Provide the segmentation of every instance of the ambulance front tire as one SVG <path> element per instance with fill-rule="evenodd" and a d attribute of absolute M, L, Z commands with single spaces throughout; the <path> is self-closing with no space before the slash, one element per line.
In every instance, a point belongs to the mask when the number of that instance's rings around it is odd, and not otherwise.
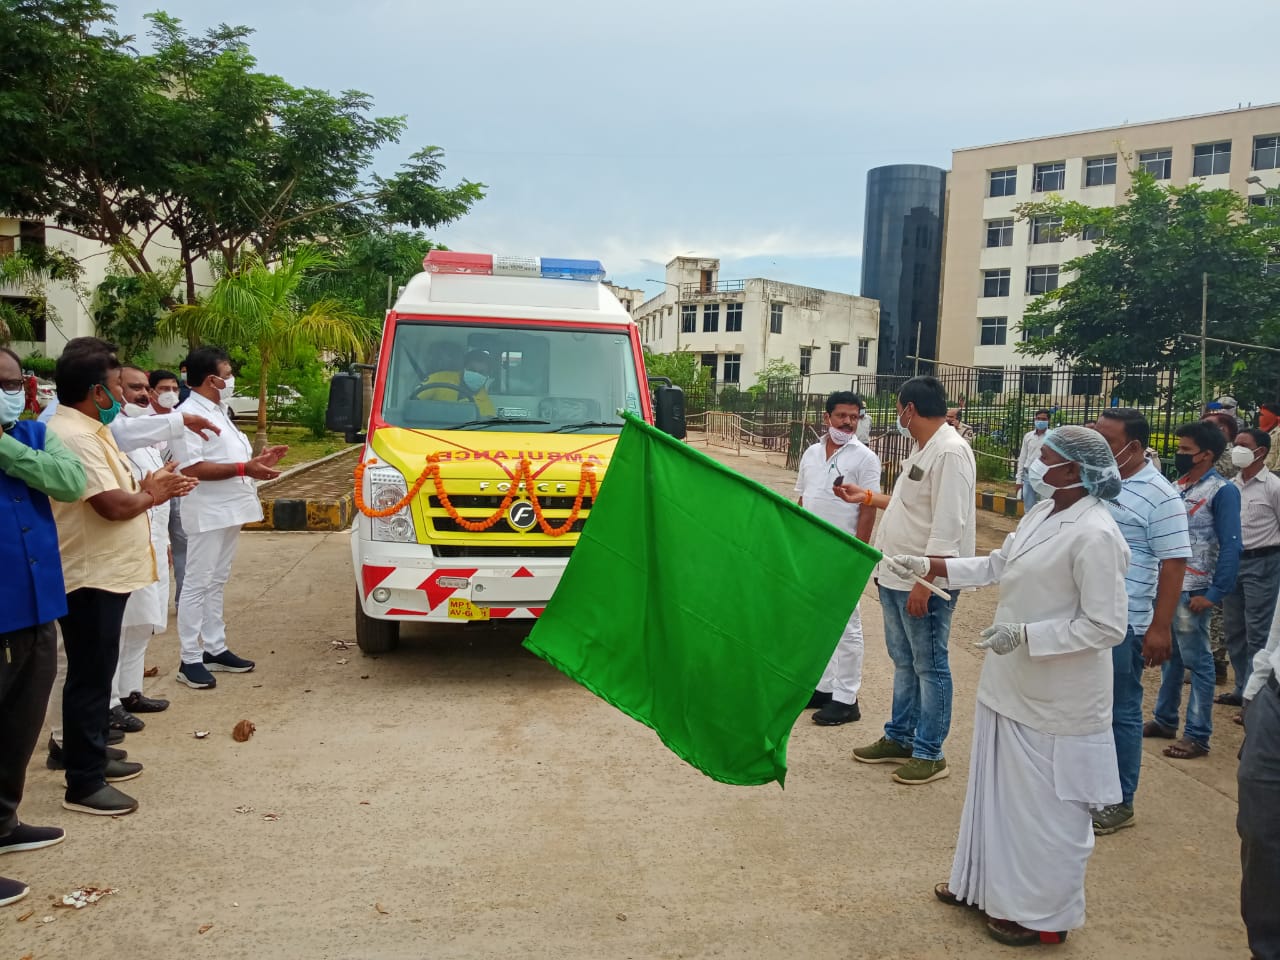
<path fill-rule="evenodd" d="M 383 620 L 370 617 L 365 613 L 357 595 L 355 608 L 356 641 L 361 651 L 367 655 L 376 655 L 392 652 L 398 647 L 400 622 L 393 620 Z"/>

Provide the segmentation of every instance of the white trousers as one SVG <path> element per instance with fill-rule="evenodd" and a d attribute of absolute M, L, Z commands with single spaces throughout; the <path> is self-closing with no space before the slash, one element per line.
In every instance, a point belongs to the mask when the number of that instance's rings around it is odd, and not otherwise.
<path fill-rule="evenodd" d="M 854 610 L 845 628 L 822 677 L 817 686 L 818 691 L 832 694 L 833 700 L 848 705 L 856 703 L 860 689 L 864 651 L 864 641 L 859 604 Z"/>
<path fill-rule="evenodd" d="M 114 679 L 111 704 L 113 708 L 132 693 L 142 691 L 145 667 L 145 657 L 150 638 L 153 634 L 152 624 L 140 624 L 121 627 L 120 651 Z"/>
<path fill-rule="evenodd" d="M 46 722 L 51 726 L 51 739 L 61 747 L 63 737 L 63 692 L 68 670 L 68 663 L 60 625 L 55 623 L 57 641 L 56 646 L 56 673 L 47 708 Z"/>
<path fill-rule="evenodd" d="M 200 533 L 188 532 L 185 576 L 178 605 L 178 628 L 182 663 L 202 663 L 204 651 L 216 656 L 227 650 L 224 614 L 224 596 L 241 527 L 233 526 Z"/>
<path fill-rule="evenodd" d="M 1085 867 L 1095 845 L 1090 808 L 1121 800 L 1112 731 L 1088 736 L 1058 736 L 1040 732 L 1001 715 L 979 702 L 976 707 L 970 772 L 949 888 L 959 899 L 977 906 L 992 917 L 1013 921 L 1035 931 L 1066 932 L 1085 924 Z"/>

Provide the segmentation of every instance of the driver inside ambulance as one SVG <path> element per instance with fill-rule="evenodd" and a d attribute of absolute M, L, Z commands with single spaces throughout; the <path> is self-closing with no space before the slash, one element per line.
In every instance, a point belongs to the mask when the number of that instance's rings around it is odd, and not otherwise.
<path fill-rule="evenodd" d="M 419 386 L 415 396 L 420 400 L 474 402 L 480 417 L 492 417 L 496 415 L 496 407 L 486 391 L 493 372 L 493 362 L 488 352 L 478 349 L 467 352 L 464 360 L 462 346 L 446 341 L 435 344 L 431 352 L 430 373 Z"/>

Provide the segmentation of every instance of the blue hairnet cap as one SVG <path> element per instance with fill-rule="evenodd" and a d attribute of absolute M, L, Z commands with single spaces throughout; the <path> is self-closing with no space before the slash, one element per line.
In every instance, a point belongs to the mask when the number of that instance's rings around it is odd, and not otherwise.
<path fill-rule="evenodd" d="M 1117 498 L 1121 488 L 1121 480 L 1118 466 L 1107 442 L 1098 431 L 1083 426 L 1069 425 L 1049 431 L 1044 444 L 1069 461 L 1081 464 L 1081 482 L 1088 493 L 1099 498 L 1109 500 Z"/>

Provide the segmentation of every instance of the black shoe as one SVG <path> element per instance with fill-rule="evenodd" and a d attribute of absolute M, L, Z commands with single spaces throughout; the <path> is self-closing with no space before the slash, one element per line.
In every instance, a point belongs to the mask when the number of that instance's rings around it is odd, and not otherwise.
<path fill-rule="evenodd" d="M 253 671 L 255 662 L 237 656 L 229 650 L 225 650 L 221 653 L 213 656 L 206 651 L 203 655 L 203 664 L 209 671 L 222 672 L 245 673 Z"/>
<path fill-rule="evenodd" d="M 29 887 L 23 882 L 0 876 L 0 906 L 5 906 L 20 901 L 29 894 Z"/>
<path fill-rule="evenodd" d="M 106 740 L 108 745 L 116 745 L 121 743 L 124 741 L 125 735 L 124 731 L 112 729 L 108 729 Z"/>
<path fill-rule="evenodd" d="M 104 778 L 108 783 L 125 781 L 133 779 L 141 775 L 143 771 L 143 765 L 140 763 L 121 760 L 113 760 L 109 759 L 105 767 Z"/>
<path fill-rule="evenodd" d="M 0 838 L 0 854 L 38 849 L 58 844 L 66 838 L 63 828 L 53 827 L 40 827 L 19 823 L 8 835 Z"/>
<path fill-rule="evenodd" d="M 158 713 L 168 709 L 171 702 L 165 699 L 148 698 L 138 691 L 134 691 L 121 701 L 121 706 L 130 713 Z"/>
<path fill-rule="evenodd" d="M 180 667 L 175 677 L 177 681 L 195 689 L 211 689 L 216 687 L 216 679 L 203 664 L 199 663 L 188 664 L 184 662 Z"/>
<path fill-rule="evenodd" d="M 49 741 L 49 751 L 46 763 L 47 768 L 53 770 L 65 770 L 65 758 L 63 748 L 58 744 L 51 737 Z M 127 759 L 127 751 L 107 746 L 106 753 L 108 760 L 118 760 L 122 761 Z"/>
<path fill-rule="evenodd" d="M 109 726 L 114 729 L 120 730 L 126 733 L 134 733 L 139 732 L 145 728 L 145 723 L 140 719 L 127 712 L 123 706 L 118 705 L 111 708 L 109 714 Z"/>
<path fill-rule="evenodd" d="M 815 690 L 808 703 L 805 709 L 818 709 L 823 707 L 832 701 L 832 693 Z"/>
<path fill-rule="evenodd" d="M 138 806 L 137 801 L 109 784 L 105 785 L 86 795 L 74 798 L 69 794 L 65 796 L 62 805 L 65 809 L 96 815 L 109 816 L 122 816 L 134 812 Z"/>
<path fill-rule="evenodd" d="M 856 701 L 852 704 L 845 704 L 833 699 L 816 713 L 813 718 L 816 724 L 827 726 L 840 725 L 846 723 L 860 720 L 860 708 Z"/>

